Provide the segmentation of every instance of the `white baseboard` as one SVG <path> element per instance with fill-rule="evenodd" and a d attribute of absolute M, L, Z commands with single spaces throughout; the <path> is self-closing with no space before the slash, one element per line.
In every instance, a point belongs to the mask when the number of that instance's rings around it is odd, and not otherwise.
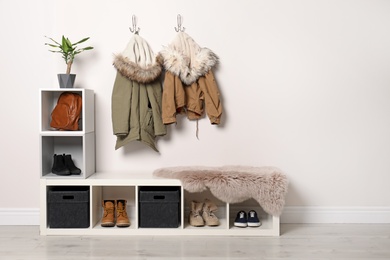
<path fill-rule="evenodd" d="M 0 225 L 39 225 L 39 208 L 0 208 Z"/>
<path fill-rule="evenodd" d="M 315 223 L 377 223 L 390 223 L 390 207 L 285 207 L 283 212 L 281 216 L 281 223 L 300 223 L 304 224 Z"/>
<path fill-rule="evenodd" d="M 390 224 L 390 207 L 295 207 L 289 206 L 291 207 L 285 207 L 281 217 L 281 223 L 298 223 L 302 224 L 319 223 L 385 223 Z M 39 225 L 39 208 L 0 208 L 0 225 Z"/>

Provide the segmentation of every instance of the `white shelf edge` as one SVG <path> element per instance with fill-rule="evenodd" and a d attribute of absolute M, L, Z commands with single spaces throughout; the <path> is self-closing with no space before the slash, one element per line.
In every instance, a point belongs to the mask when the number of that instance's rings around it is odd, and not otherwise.
<path fill-rule="evenodd" d="M 85 132 L 87 131 L 64 131 L 50 130 L 46 130 L 44 131 L 40 131 L 40 135 L 42 136 L 57 137 L 57 136 L 61 137 L 76 136 L 83 137 L 85 134 L 93 132 L 94 131 Z"/>

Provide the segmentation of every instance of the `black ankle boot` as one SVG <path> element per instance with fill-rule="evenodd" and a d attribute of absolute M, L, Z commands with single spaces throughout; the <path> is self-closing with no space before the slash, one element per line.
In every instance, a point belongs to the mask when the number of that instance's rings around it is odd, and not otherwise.
<path fill-rule="evenodd" d="M 62 155 L 58 155 L 54 154 L 53 158 L 53 162 L 52 173 L 55 174 L 64 176 L 66 175 L 70 175 L 71 173 L 70 171 L 65 164 L 64 158 Z"/>
<path fill-rule="evenodd" d="M 69 155 L 65 155 L 65 154 L 63 155 L 66 167 L 69 169 L 70 173 L 70 174 L 75 175 L 79 175 L 81 172 L 81 170 L 75 166 L 75 165 L 72 159 L 70 153 Z"/>

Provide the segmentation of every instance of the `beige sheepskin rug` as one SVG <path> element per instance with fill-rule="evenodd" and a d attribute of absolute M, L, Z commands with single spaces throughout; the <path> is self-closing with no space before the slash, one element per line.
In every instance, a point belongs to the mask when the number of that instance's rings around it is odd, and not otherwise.
<path fill-rule="evenodd" d="M 197 166 L 189 166 L 185 167 L 169 167 L 157 169 L 152 173 L 156 177 L 160 177 L 174 179 L 178 179 L 182 182 L 183 188 L 189 192 L 201 192 L 210 189 L 211 193 L 217 198 L 227 203 L 239 203 L 251 198 L 256 200 L 265 212 L 274 216 L 279 216 L 282 212 L 285 202 L 285 197 L 288 187 L 288 180 L 285 174 L 279 169 L 275 167 L 259 167 L 237 166 L 207 167 Z"/>

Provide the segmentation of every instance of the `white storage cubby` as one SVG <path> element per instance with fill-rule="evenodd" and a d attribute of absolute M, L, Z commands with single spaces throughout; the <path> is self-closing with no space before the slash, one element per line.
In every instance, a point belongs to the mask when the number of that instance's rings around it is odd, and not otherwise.
<path fill-rule="evenodd" d="M 219 229 L 226 230 L 228 227 L 227 215 L 228 209 L 228 204 L 214 197 L 208 189 L 207 191 L 199 193 L 191 193 L 187 191 L 184 191 L 184 228 L 189 229 L 197 230 L 208 229 L 214 230 Z M 200 202 L 204 202 L 207 198 L 208 199 L 217 205 L 218 209 L 215 214 L 218 218 L 220 222 L 220 226 L 216 226 L 208 227 L 210 226 L 198 227 L 194 227 L 189 224 L 189 218 L 191 207 L 191 202 L 194 201 Z"/>
<path fill-rule="evenodd" d="M 100 173 L 95 173 L 95 163 L 94 94 L 92 90 L 84 89 L 40 89 L 40 162 L 41 168 L 40 179 L 40 235 L 211 235 L 222 236 L 226 235 L 241 236 L 279 236 L 279 217 L 269 215 L 264 212 L 255 200 L 234 204 L 226 203 L 216 198 L 208 191 L 197 193 L 190 193 L 184 190 L 180 181 L 176 179 L 153 178 L 151 172 L 136 172 L 116 173 L 112 172 Z M 141 188 L 152 186 L 161 187 L 174 186 L 180 190 L 181 195 L 179 204 L 180 225 L 176 228 L 141 228 L 139 223 L 140 209 L 139 192 Z M 71 189 L 81 186 L 89 192 L 89 199 L 87 203 L 89 224 L 89 228 L 50 228 L 48 212 L 48 192 L 59 186 Z M 77 131 L 58 131 L 50 127 L 51 113 L 56 105 L 59 95 L 66 91 L 77 92 L 82 96 L 81 129 Z M 220 221 L 220 225 L 215 227 L 194 227 L 188 224 L 191 202 L 195 200 L 201 202 L 207 198 L 219 206 L 216 214 Z M 102 201 L 106 199 L 114 200 L 123 199 L 127 200 L 127 211 L 131 224 L 129 228 L 107 227 L 101 227 L 101 220 L 103 213 Z M 74 164 L 83 171 L 80 175 L 58 176 L 51 172 L 54 154 L 71 154 Z M 261 227 L 251 228 L 238 228 L 234 226 L 234 219 L 239 210 L 249 211 L 251 209 L 257 210 L 262 223 Z"/>
<path fill-rule="evenodd" d="M 136 225 L 136 186 L 109 185 L 102 185 L 93 185 L 92 187 L 91 206 L 92 214 L 91 223 L 93 228 L 98 229 L 106 229 L 105 227 L 101 227 L 101 218 L 103 214 L 103 200 L 112 200 L 125 199 L 127 202 L 126 207 L 126 211 L 130 220 L 131 224 L 129 228 L 134 228 Z"/>
<path fill-rule="evenodd" d="M 94 122 L 95 118 L 94 113 L 94 94 L 93 90 L 87 89 L 40 89 L 40 117 L 41 121 L 40 126 L 40 133 L 48 135 L 58 132 L 62 132 L 75 133 L 75 132 L 84 133 L 94 132 Z M 50 127 L 51 113 L 55 107 L 57 103 L 59 96 L 64 92 L 72 92 L 81 95 L 82 99 L 82 109 L 81 116 L 82 120 L 81 129 L 77 131 L 58 131 Z"/>
<path fill-rule="evenodd" d="M 184 190 L 180 181 L 175 179 L 171 179 L 153 178 L 151 172 L 123 173 L 118 173 L 109 172 L 105 173 L 96 173 L 86 179 L 67 179 L 41 178 L 41 218 L 40 229 L 41 235 L 213 235 L 222 236 L 226 235 L 231 236 L 279 236 L 279 217 L 271 216 L 262 211 L 261 207 L 253 200 L 235 204 L 226 203 L 217 199 L 208 191 L 197 193 L 190 193 Z M 89 228 L 73 228 L 51 229 L 47 219 L 47 188 L 53 186 L 90 186 L 90 224 Z M 179 187 L 181 196 L 180 205 L 180 226 L 177 228 L 143 228 L 139 227 L 139 201 L 138 192 L 140 188 L 145 186 L 175 186 Z M 203 201 L 207 198 L 217 204 L 218 208 L 216 214 L 220 221 L 220 225 L 215 227 L 193 227 L 188 224 L 188 217 L 192 200 Z M 127 212 L 129 216 L 131 224 L 129 228 L 107 227 L 101 227 L 101 218 L 103 213 L 102 202 L 105 199 L 127 199 Z M 244 210 L 248 212 L 251 209 L 256 210 L 262 223 L 261 227 L 256 227 L 238 228 L 233 225 L 236 214 L 239 210 Z"/>
<path fill-rule="evenodd" d="M 40 89 L 40 134 L 41 178 L 79 178 L 84 179 L 95 172 L 95 157 L 94 110 L 94 94 L 92 90 L 84 89 Z M 81 115 L 80 130 L 74 131 L 60 131 L 50 127 L 51 113 L 55 107 L 61 93 L 69 91 L 80 94 L 82 98 L 82 108 Z M 82 170 L 80 175 L 59 176 L 52 173 L 51 170 L 53 163 L 53 158 L 54 154 L 70 154 L 76 166 Z"/>

